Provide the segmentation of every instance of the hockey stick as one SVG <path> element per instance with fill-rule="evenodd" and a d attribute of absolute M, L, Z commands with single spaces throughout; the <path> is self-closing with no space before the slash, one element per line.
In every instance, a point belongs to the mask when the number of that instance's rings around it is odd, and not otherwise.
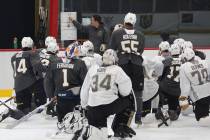
<path fill-rule="evenodd" d="M 166 122 L 170 119 L 169 118 L 168 116 L 167 118 L 161 119 L 162 121 L 159 125 L 158 123 L 158 128 L 162 126 L 164 123 L 166 127 L 167 126 L 168 126 L 170 125 Z"/>
<path fill-rule="evenodd" d="M 167 117 L 165 117 L 161 109 L 162 108 L 159 108 L 160 110 L 159 114 L 160 112 L 159 116 L 160 114 L 160 118 L 162 122 L 158 124 L 158 128 L 162 126 L 164 123 L 165 126 L 169 126 L 170 125 L 166 122 L 169 120 L 169 116 Z"/>
<path fill-rule="evenodd" d="M 45 104 L 38 107 L 29 113 L 18 120 L 17 120 L 13 123 L 6 126 L 6 129 L 12 129 L 18 125 L 22 122 L 26 121 L 27 120 L 32 116 L 41 110 L 43 110 L 45 108 L 55 100 L 51 100 L 51 101 Z"/>
<path fill-rule="evenodd" d="M 5 101 L 3 102 L 4 101 L 0 101 L 1 102 L 0 106 L 5 104 L 9 101 L 15 98 L 13 95 L 12 97 L 11 97 Z"/>

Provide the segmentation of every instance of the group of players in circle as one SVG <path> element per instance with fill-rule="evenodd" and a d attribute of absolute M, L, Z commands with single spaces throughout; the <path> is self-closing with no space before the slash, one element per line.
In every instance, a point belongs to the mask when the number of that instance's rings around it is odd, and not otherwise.
<path fill-rule="evenodd" d="M 22 51 L 18 52 L 11 58 L 11 62 L 14 72 L 14 90 L 15 88 L 17 109 L 21 111 L 25 114 L 29 113 L 33 107 L 31 103 L 33 102 L 35 107 L 45 104 L 47 100 L 52 101 L 47 108 L 46 113 L 53 116 L 57 116 L 58 120 L 58 126 L 62 124 L 64 119 L 69 112 L 73 112 L 76 106 L 80 105 L 89 123 L 74 136 L 78 138 L 85 134 L 87 139 L 93 140 L 100 139 L 108 139 L 107 132 L 107 118 L 111 115 L 115 115 L 111 126 L 114 133 L 114 137 L 121 137 L 119 138 L 131 137 L 137 133 L 131 128 L 131 120 L 135 115 L 135 124 L 141 125 L 142 121 L 151 112 L 155 113 L 156 119 L 160 119 L 162 113 L 161 109 L 164 105 L 168 105 L 167 112 L 171 121 L 175 121 L 179 119 L 180 112 L 188 110 L 193 105 L 192 113 L 194 111 L 196 120 L 203 126 L 210 126 L 209 109 L 210 98 L 209 87 L 209 69 L 208 64 L 205 59 L 205 53 L 193 49 L 193 43 L 180 38 L 176 39 L 171 45 L 166 41 L 159 43 L 159 53 L 154 57 L 149 57 L 142 54 L 144 49 L 144 38 L 142 34 L 134 29 L 136 19 L 136 15 L 132 13 L 128 13 L 125 17 L 123 26 L 117 24 L 111 37 L 110 46 L 103 54 L 102 56 L 94 52 L 94 47 L 92 42 L 88 40 L 82 43 L 74 42 L 67 47 L 65 51 L 59 52 L 59 47 L 54 37 L 48 36 L 45 41 L 46 48 L 33 50 L 33 40 L 29 37 L 24 37 L 21 42 L 22 46 Z M 87 136 L 88 128 L 92 133 Z"/>

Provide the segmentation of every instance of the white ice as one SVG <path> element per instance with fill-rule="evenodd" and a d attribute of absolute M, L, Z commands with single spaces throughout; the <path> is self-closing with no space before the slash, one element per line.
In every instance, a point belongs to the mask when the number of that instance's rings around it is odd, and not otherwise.
<path fill-rule="evenodd" d="M 145 121 L 144 125 L 138 128 L 135 128 L 135 130 L 137 134 L 136 136 L 131 139 L 134 140 L 200 140 L 209 140 L 210 138 L 210 127 L 199 127 L 193 115 L 189 115 L 191 116 L 180 116 L 179 120 L 175 122 L 172 122 L 170 126 L 168 127 L 164 126 L 160 128 L 157 128 L 157 122 L 153 121 L 153 123 L 149 123 Z M 55 133 L 57 130 L 56 123 L 57 119 L 47 119 L 41 114 L 36 114 L 30 118 L 26 121 L 20 124 L 16 127 L 12 129 L 5 129 L 6 125 L 13 122 L 14 121 L 12 118 L 8 118 L 2 122 L 0 124 L 0 140 L 48 140 L 52 139 L 51 135 Z M 70 140 L 72 135 L 68 134 L 62 134 L 59 136 L 53 138 L 55 139 L 66 140 Z M 5 109 L 2 105 L 0 108 L 0 112 Z M 136 127 L 134 125 L 134 124 L 132 126 Z"/>

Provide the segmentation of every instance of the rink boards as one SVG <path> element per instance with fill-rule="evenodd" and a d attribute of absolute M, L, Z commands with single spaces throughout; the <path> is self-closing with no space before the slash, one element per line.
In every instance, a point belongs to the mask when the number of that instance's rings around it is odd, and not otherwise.
<path fill-rule="evenodd" d="M 11 58 L 13 54 L 19 51 L 17 50 L 0 50 L 0 97 L 7 97 L 12 96 L 13 92 L 14 81 L 13 76 L 13 70 L 11 64 Z M 156 49 L 146 48 L 143 55 L 148 56 L 154 56 L 158 54 L 158 50 Z M 204 52 L 205 52 L 206 56 L 207 56 L 207 60 L 210 60 L 210 47 L 203 49 L 199 49 Z M 63 53 L 62 51 L 61 53 Z"/>

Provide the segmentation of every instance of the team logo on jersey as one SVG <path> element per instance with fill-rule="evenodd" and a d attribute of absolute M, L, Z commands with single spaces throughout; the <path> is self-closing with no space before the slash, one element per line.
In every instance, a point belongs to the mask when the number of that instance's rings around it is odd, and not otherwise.
<path fill-rule="evenodd" d="M 140 18 L 140 26 L 145 29 L 151 26 L 153 21 L 153 16 L 151 15 L 141 15 Z"/>

